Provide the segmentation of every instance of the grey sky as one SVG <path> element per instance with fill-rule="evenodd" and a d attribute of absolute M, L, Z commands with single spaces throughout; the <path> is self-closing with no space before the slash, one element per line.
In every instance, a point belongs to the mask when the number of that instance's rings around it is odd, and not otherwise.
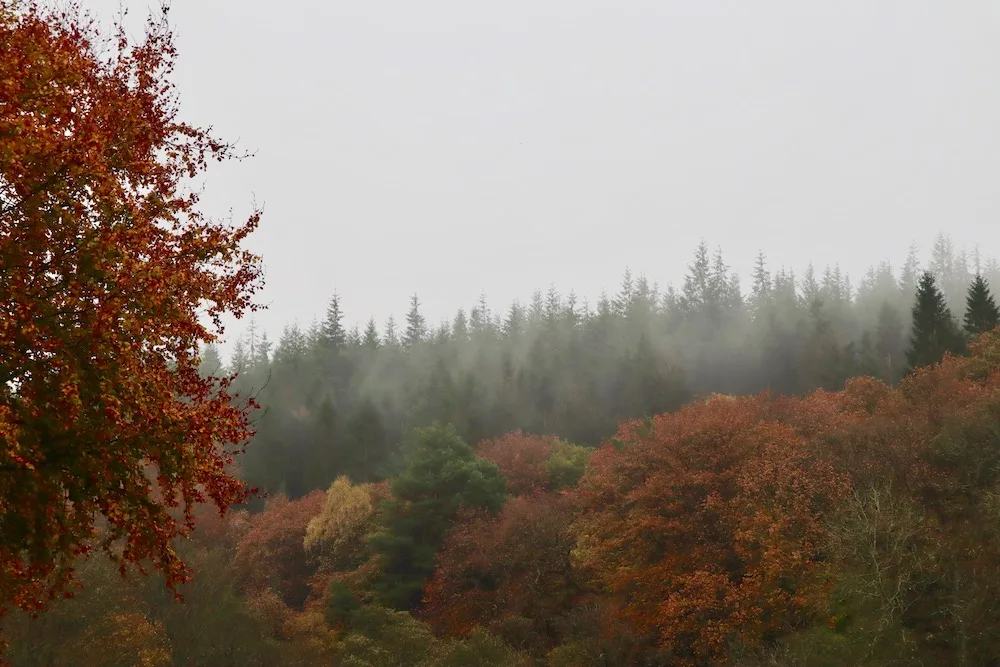
<path fill-rule="evenodd" d="M 322 311 L 333 288 L 339 289 L 349 322 L 405 314 L 409 294 L 419 292 L 430 324 L 474 302 L 482 290 L 497 308 L 550 283 L 593 299 L 603 287 L 614 292 L 626 265 L 665 285 L 680 280 L 699 238 L 722 246 L 732 266 L 746 275 L 759 247 L 775 266 L 838 263 L 854 277 L 884 257 L 899 263 L 912 240 L 925 248 L 941 228 L 960 245 L 979 242 L 985 254 L 1000 254 L 1000 2 L 993 0 L 936 1 L 616 0 L 421 1 L 174 0 L 172 13 L 180 54 L 176 77 L 187 118 L 258 152 L 252 161 L 211 169 L 205 182 L 208 212 L 247 214 L 253 194 L 265 205 L 265 219 L 250 246 L 265 256 L 269 309 L 257 319 L 273 335 L 296 317 L 303 326 Z M 111 19 L 118 0 L 83 0 L 102 19 Z M 134 15 L 143 15 L 151 2 L 123 0 Z"/>

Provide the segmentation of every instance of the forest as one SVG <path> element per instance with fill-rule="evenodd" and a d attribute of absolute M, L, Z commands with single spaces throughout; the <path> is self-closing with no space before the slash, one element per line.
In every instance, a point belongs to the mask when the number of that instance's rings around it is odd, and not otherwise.
<path fill-rule="evenodd" d="M 261 406 L 254 418 L 257 432 L 236 465 L 261 495 L 222 518 L 209 506 L 199 506 L 199 527 L 180 548 L 194 575 L 177 603 L 159 580 L 131 574 L 124 584 L 114 564 L 90 558 L 80 569 L 81 591 L 37 617 L 13 616 L 6 620 L 12 665 L 838 665 L 989 664 L 1000 651 L 1000 612 L 994 607 L 1000 558 L 1000 315 L 984 274 L 997 281 L 995 260 L 972 261 L 939 234 L 926 270 L 919 268 L 915 248 L 898 276 L 887 262 L 869 271 L 855 289 L 836 268 L 770 274 L 762 254 L 747 295 L 718 253 L 698 246 L 681 289 L 659 289 L 627 272 L 618 293 L 591 306 L 551 289 L 498 314 L 483 300 L 431 330 L 414 295 L 404 325 L 345 329 L 337 295 L 307 332 L 289 324 L 272 350 L 266 333 L 249 325 L 225 365 L 211 345 L 200 356 L 201 373 L 210 379 L 234 376 L 234 400 L 252 393 Z"/>
<path fill-rule="evenodd" d="M 404 318 L 380 323 L 343 312 L 338 292 L 307 328 L 293 322 L 271 335 L 256 325 L 254 295 L 263 285 L 262 259 L 241 245 L 262 221 L 260 209 L 236 225 L 206 217 L 186 183 L 213 162 L 246 157 L 212 133 L 181 122 L 170 75 L 177 55 L 166 13 L 149 15 L 145 37 L 134 41 L 120 24 L 105 37 L 77 11 L 0 0 L 0 662 L 17 667 L 311 666 L 378 667 L 611 667 L 996 665 L 1000 650 L 1000 311 L 991 289 L 1000 286 L 1000 263 L 937 235 L 925 257 L 912 245 L 900 267 L 884 261 L 853 282 L 839 267 L 772 268 L 762 250 L 747 283 L 729 266 L 721 248 L 700 242 L 676 287 L 626 270 L 620 285 L 593 301 L 550 286 L 503 307 L 484 295 L 445 322 L 429 323 L 414 293 Z M 247 321 L 225 359 L 219 349 L 224 314 Z"/>

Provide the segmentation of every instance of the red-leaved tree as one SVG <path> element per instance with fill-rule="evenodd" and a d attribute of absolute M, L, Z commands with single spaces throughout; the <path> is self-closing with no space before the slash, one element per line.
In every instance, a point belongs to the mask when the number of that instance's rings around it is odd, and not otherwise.
<path fill-rule="evenodd" d="M 232 379 L 208 380 L 198 375 L 198 349 L 222 332 L 220 316 L 244 314 L 261 279 L 260 259 L 239 246 L 258 224 L 258 213 L 237 227 L 209 220 L 199 212 L 197 193 L 185 192 L 185 182 L 213 161 L 234 157 L 232 147 L 179 120 L 177 96 L 169 79 L 176 54 L 166 15 L 150 17 L 145 37 L 133 43 L 120 26 L 105 39 L 75 5 L 55 10 L 17 0 L 0 0 L 0 612 L 11 605 L 37 611 L 72 580 L 72 562 L 97 542 L 123 564 L 150 560 L 172 588 L 189 575 L 170 542 L 192 529 L 192 505 L 210 500 L 221 510 L 245 500 L 249 490 L 228 471 L 233 458 L 252 433 L 247 423 L 253 400 L 236 403 L 227 391 Z"/>

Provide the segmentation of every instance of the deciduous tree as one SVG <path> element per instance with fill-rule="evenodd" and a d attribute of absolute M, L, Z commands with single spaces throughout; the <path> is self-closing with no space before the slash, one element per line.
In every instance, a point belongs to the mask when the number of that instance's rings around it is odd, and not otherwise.
<path fill-rule="evenodd" d="M 121 25 L 105 40 L 72 2 L 60 11 L 18 1 L 0 4 L 0 609 L 10 604 L 35 610 L 72 578 L 72 562 L 95 542 L 124 563 L 150 560 L 172 587 L 189 575 L 170 543 L 191 528 L 191 505 L 209 498 L 222 510 L 247 498 L 247 487 L 227 471 L 239 447 L 251 434 L 247 421 L 252 399 L 238 406 L 227 392 L 231 380 L 200 377 L 198 348 L 218 338 L 223 314 L 242 315 L 262 277 L 259 259 L 239 246 L 258 224 L 258 213 L 239 226 L 209 220 L 199 212 L 197 194 L 184 191 L 184 181 L 202 171 L 209 162 L 235 156 L 231 146 L 178 118 L 178 99 L 169 78 L 177 54 L 165 15 L 151 17 L 144 38 L 133 43 Z M 182 505 L 183 520 L 170 511 Z"/>

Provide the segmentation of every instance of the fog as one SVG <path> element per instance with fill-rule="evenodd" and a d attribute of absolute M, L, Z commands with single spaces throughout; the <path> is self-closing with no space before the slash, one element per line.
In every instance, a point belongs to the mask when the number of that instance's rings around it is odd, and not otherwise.
<path fill-rule="evenodd" d="M 995 2 L 934 3 L 849 1 L 836 3 L 683 1 L 602 3 L 537 0 L 485 5 L 452 1 L 355 3 L 174 0 L 171 13 L 180 52 L 176 75 L 184 116 L 257 153 L 252 160 L 212 168 L 204 180 L 206 210 L 216 215 L 246 216 L 254 198 L 266 208 L 262 226 L 248 244 L 264 256 L 268 276 L 257 324 L 276 336 L 289 321 L 307 325 L 337 288 L 349 323 L 404 315 L 409 294 L 419 293 L 430 323 L 472 306 L 483 291 L 497 308 L 550 283 L 595 300 L 602 288 L 614 291 L 626 266 L 662 284 L 679 284 L 699 240 L 723 246 L 729 263 L 747 279 L 759 248 L 775 267 L 838 264 L 855 279 L 885 257 L 899 267 L 911 241 L 926 249 L 939 229 L 947 230 L 957 246 L 997 244 L 1000 201 L 993 195 L 1000 170 L 1000 76 L 1000 13 Z M 119 0 L 85 0 L 100 21 L 111 21 Z M 124 1 L 137 34 L 150 2 Z"/>

